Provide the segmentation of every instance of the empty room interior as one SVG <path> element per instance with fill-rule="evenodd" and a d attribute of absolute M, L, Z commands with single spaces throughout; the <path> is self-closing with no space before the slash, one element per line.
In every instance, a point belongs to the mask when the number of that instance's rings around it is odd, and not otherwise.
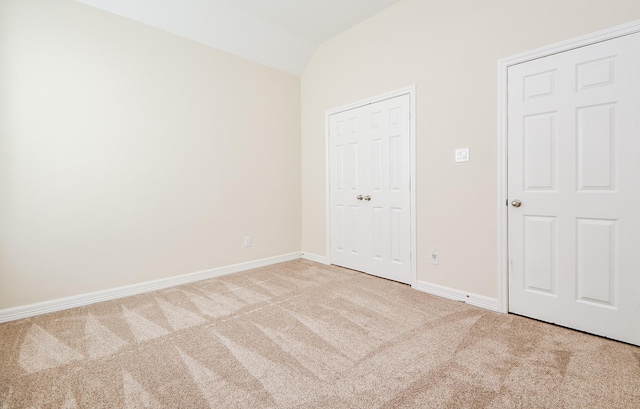
<path fill-rule="evenodd" d="M 634 0 L 169 0 L 0 0 L 0 409 L 12 408 L 562 408 L 640 408 L 640 177 L 640 2 Z"/>

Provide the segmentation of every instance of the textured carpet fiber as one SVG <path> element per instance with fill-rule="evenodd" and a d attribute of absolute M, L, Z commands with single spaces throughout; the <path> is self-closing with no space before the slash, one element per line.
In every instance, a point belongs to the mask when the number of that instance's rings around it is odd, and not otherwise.
<path fill-rule="evenodd" d="M 344 408 L 640 408 L 640 348 L 511 315 L 498 314 L 461 303 L 433 297 L 397 283 L 340 268 L 299 260 L 141 295 L 45 315 L 0 325 L 0 408 Z"/>

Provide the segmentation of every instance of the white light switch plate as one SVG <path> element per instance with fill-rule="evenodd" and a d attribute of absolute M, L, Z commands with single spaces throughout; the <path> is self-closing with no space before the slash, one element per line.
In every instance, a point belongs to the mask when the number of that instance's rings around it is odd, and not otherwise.
<path fill-rule="evenodd" d="M 455 162 L 467 162 L 470 160 L 469 149 L 470 148 L 463 148 L 459 149 L 455 149 Z"/>

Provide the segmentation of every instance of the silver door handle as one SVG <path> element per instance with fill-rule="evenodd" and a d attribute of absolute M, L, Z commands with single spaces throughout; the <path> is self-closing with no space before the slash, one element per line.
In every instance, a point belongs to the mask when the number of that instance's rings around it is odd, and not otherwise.
<path fill-rule="evenodd" d="M 516 199 L 511 202 L 511 204 L 512 206 L 517 208 L 521 207 L 522 203 L 520 200 Z"/>
<path fill-rule="evenodd" d="M 363 200 L 363 196 L 361 195 L 359 195 L 355 198 L 358 200 Z"/>
<path fill-rule="evenodd" d="M 370 201 L 371 200 L 371 196 L 368 195 L 364 197 L 365 202 L 366 201 Z"/>

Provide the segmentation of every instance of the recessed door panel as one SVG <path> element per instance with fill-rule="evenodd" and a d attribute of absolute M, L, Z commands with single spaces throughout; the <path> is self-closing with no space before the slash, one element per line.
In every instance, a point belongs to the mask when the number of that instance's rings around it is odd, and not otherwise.
<path fill-rule="evenodd" d="M 391 261 L 394 263 L 402 263 L 402 248 L 403 244 L 401 239 L 402 233 L 402 209 L 396 208 L 390 208 L 390 233 Z"/>
<path fill-rule="evenodd" d="M 524 185 L 526 190 L 554 190 L 556 169 L 555 156 L 556 147 L 555 136 L 555 113 L 546 113 L 524 117 L 524 125 Z"/>
<path fill-rule="evenodd" d="M 400 107 L 395 107 L 389 110 L 389 124 L 390 128 L 399 127 L 400 125 L 400 117 L 401 119 Z"/>
<path fill-rule="evenodd" d="M 524 262 L 524 289 L 528 291 L 540 292 L 549 295 L 555 295 L 555 272 L 556 268 L 555 257 L 557 240 L 556 237 L 556 217 L 532 216 L 525 216 L 524 225 L 524 252 L 523 256 Z"/>
<path fill-rule="evenodd" d="M 593 61 L 589 61 L 578 64 L 576 69 L 577 87 L 578 91 L 583 91 L 591 88 L 604 86 L 614 84 L 615 72 L 615 57 L 609 57 L 605 58 L 599 59 Z"/>
<path fill-rule="evenodd" d="M 539 98 L 554 96 L 555 92 L 555 71 L 546 71 L 548 72 L 533 73 L 523 78 L 523 98 L 525 101 Z"/>
<path fill-rule="evenodd" d="M 384 232 L 383 225 L 383 213 L 384 209 L 381 207 L 373 207 L 372 210 L 372 254 L 373 258 L 379 260 L 383 260 L 383 236 Z"/>
<path fill-rule="evenodd" d="M 357 117 L 353 117 L 349 119 L 349 129 L 350 133 L 355 135 L 358 133 L 359 127 L 359 118 Z"/>
<path fill-rule="evenodd" d="M 348 184 L 350 192 L 356 192 L 359 188 L 359 179 L 360 175 L 359 168 L 359 144 L 355 143 L 348 144 L 348 158 L 346 162 L 346 166 L 349 177 L 349 184 Z"/>
<path fill-rule="evenodd" d="M 380 129 L 382 125 L 382 112 L 380 111 L 376 111 L 371 114 L 371 128 L 374 129 Z"/>
<path fill-rule="evenodd" d="M 615 128 L 614 124 L 615 118 L 615 104 L 605 104 L 579 108 L 577 112 L 578 170 L 578 190 L 610 190 L 615 188 L 614 178 L 615 172 Z"/>
<path fill-rule="evenodd" d="M 616 275 L 615 252 L 615 221 L 611 220 L 583 219 L 577 219 L 577 300 L 615 307 L 615 287 Z"/>
<path fill-rule="evenodd" d="M 335 149 L 334 169 L 335 181 L 335 188 L 339 191 L 343 191 L 348 184 L 345 180 L 344 163 L 344 145 L 338 145 Z"/>
<path fill-rule="evenodd" d="M 371 141 L 371 148 L 372 154 L 371 163 L 372 191 L 379 191 L 382 189 L 383 167 L 383 154 L 382 139 L 377 139 Z"/>
<path fill-rule="evenodd" d="M 345 251 L 345 210 L 343 205 L 336 205 L 332 212 L 333 223 L 334 229 L 332 230 L 333 236 L 333 241 L 337 250 L 343 252 Z"/>
<path fill-rule="evenodd" d="M 359 220 L 360 214 L 360 210 L 358 205 L 353 205 L 349 207 L 349 220 L 348 224 L 349 240 L 349 251 L 353 254 L 359 254 L 360 241 L 359 240 L 359 233 L 360 225 Z"/>
<path fill-rule="evenodd" d="M 402 162 L 401 153 L 401 146 L 402 140 L 401 136 L 393 136 L 389 138 L 389 148 L 388 152 L 389 158 L 389 178 L 388 176 L 389 184 L 389 190 L 396 191 L 401 189 L 401 160 Z"/>

